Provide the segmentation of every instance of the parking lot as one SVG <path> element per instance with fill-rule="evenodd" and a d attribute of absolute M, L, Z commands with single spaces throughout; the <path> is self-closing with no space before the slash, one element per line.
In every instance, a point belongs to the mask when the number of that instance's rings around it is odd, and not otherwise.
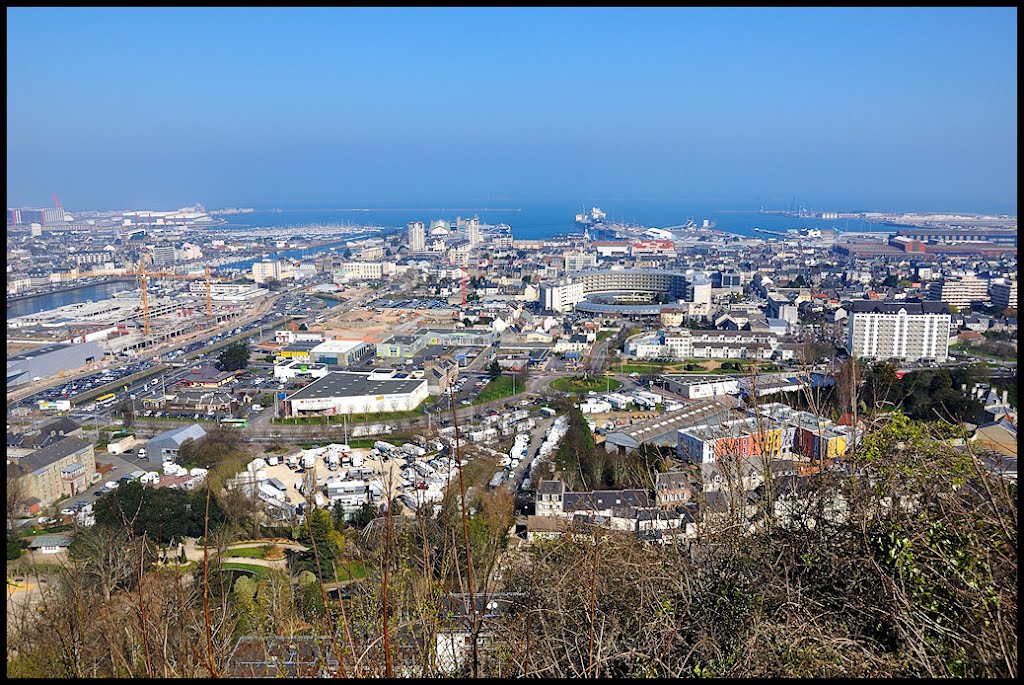
<path fill-rule="evenodd" d="M 372 302 L 367 306 L 373 308 L 393 308 L 416 309 L 433 310 L 454 309 L 454 307 L 446 301 L 431 299 L 418 298 L 410 299 L 400 299 L 382 298 Z"/>
<path fill-rule="evenodd" d="M 116 369 L 110 370 L 103 370 L 85 377 L 71 381 L 61 386 L 56 386 L 39 392 L 18 402 L 14 406 L 35 407 L 40 400 L 47 400 L 52 401 L 73 398 L 78 395 L 138 373 L 153 365 L 152 360 L 141 360 Z"/>

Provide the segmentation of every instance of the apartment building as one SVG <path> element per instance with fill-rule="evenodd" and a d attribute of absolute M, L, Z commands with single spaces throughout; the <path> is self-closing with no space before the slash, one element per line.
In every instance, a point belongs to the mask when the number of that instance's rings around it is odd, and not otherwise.
<path fill-rule="evenodd" d="M 949 328 L 952 314 L 945 302 L 881 302 L 865 300 L 851 302 L 849 313 L 847 348 L 852 357 L 870 359 L 898 359 L 908 361 L 923 359 L 944 361 L 948 356 Z"/>
<path fill-rule="evenodd" d="M 989 285 L 987 280 L 977 278 L 974 274 L 968 274 L 961 277 L 951 277 L 931 282 L 928 286 L 928 300 L 939 301 L 958 308 L 966 308 L 989 301 Z"/>
<path fill-rule="evenodd" d="M 1010 308 L 1017 309 L 1017 280 L 1010 280 L 1005 283 L 992 283 L 990 290 L 992 304 L 1002 309 Z"/>

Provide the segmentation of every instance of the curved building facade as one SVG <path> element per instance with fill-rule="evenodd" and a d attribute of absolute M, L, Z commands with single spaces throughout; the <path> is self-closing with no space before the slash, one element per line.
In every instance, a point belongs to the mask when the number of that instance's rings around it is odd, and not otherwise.
<path fill-rule="evenodd" d="M 676 307 L 680 304 L 690 304 L 693 315 L 706 315 L 710 312 L 711 282 L 699 275 L 689 276 L 685 273 L 655 269 L 623 269 L 619 270 L 593 270 L 583 271 L 562 280 L 541 284 L 541 301 L 546 309 L 563 312 L 577 308 L 583 311 L 630 314 L 658 314 L 663 305 L 652 303 L 655 296 L 666 296 L 673 303 L 665 306 Z"/>

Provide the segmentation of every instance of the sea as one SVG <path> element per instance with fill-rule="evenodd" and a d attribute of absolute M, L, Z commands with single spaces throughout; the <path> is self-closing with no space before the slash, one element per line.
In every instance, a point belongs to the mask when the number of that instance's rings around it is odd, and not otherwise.
<path fill-rule="evenodd" d="M 213 216 L 227 221 L 219 227 L 232 228 L 271 228 L 294 229 L 311 226 L 373 227 L 382 232 L 404 229 L 409 221 L 422 221 L 428 225 L 432 220 L 443 219 L 453 224 L 458 217 L 467 218 L 477 216 L 486 225 L 508 224 L 515 239 L 537 239 L 583 232 L 575 223 L 575 213 L 587 211 L 594 204 L 598 204 L 607 214 L 606 221 L 660 228 L 679 226 L 691 220 L 699 226 L 707 219 L 716 230 L 751 237 L 760 235 L 753 228 L 782 233 L 789 229 L 813 228 L 843 232 L 892 231 L 892 226 L 858 220 L 794 217 L 762 212 L 752 207 L 731 208 L 683 203 L 648 203 L 632 201 L 594 203 L 576 206 L 561 204 L 532 204 L 528 206 L 485 206 L 373 208 L 263 209 L 247 213 Z M 104 299 L 115 292 L 133 287 L 130 283 L 119 282 L 93 285 L 81 289 L 57 292 L 8 303 L 7 318 L 39 312 L 75 302 Z M 305 257 L 343 246 L 346 241 L 369 235 L 371 231 L 312 250 L 289 250 L 272 253 L 272 257 Z M 223 267 L 248 270 L 255 259 L 246 259 Z"/>
<path fill-rule="evenodd" d="M 408 222 L 421 221 L 428 223 L 439 218 L 453 223 L 457 217 L 468 218 L 476 216 L 485 224 L 508 224 L 515 239 L 540 239 L 557 235 L 583 232 L 575 223 L 575 213 L 589 210 L 590 206 L 551 205 L 536 205 L 525 207 L 475 207 L 466 205 L 457 207 L 296 209 L 258 210 L 250 213 L 218 216 L 228 222 L 228 227 L 291 228 L 314 225 L 372 226 L 384 229 L 404 229 Z M 814 228 L 844 232 L 863 232 L 893 230 L 885 225 L 861 220 L 801 218 L 759 212 L 757 208 L 728 208 L 679 204 L 674 205 L 635 203 L 619 205 L 605 203 L 599 206 L 607 213 L 606 221 L 639 225 L 654 228 L 680 226 L 690 219 L 699 225 L 708 219 L 717 230 L 749 237 L 758 235 L 754 228 L 779 232 L 789 229 Z"/>

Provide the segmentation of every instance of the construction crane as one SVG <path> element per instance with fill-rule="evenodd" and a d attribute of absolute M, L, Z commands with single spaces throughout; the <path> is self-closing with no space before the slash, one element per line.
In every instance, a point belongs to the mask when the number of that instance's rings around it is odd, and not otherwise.
<path fill-rule="evenodd" d="M 63 209 L 63 207 L 58 198 L 57 194 L 53 192 L 53 196 L 55 207 L 55 208 L 59 209 Z"/>
<path fill-rule="evenodd" d="M 140 288 L 142 293 L 142 302 L 144 325 L 144 333 L 149 336 L 150 330 L 150 321 L 147 286 L 148 279 L 155 278 L 178 280 L 205 280 L 206 308 L 207 315 L 212 317 L 213 313 L 212 306 L 212 290 L 211 285 L 212 281 L 224 282 L 231 279 L 211 278 L 209 266 L 205 267 L 204 275 L 185 275 L 167 271 L 146 272 L 146 261 L 150 256 L 147 252 L 140 260 L 135 274 L 139 277 Z"/>

